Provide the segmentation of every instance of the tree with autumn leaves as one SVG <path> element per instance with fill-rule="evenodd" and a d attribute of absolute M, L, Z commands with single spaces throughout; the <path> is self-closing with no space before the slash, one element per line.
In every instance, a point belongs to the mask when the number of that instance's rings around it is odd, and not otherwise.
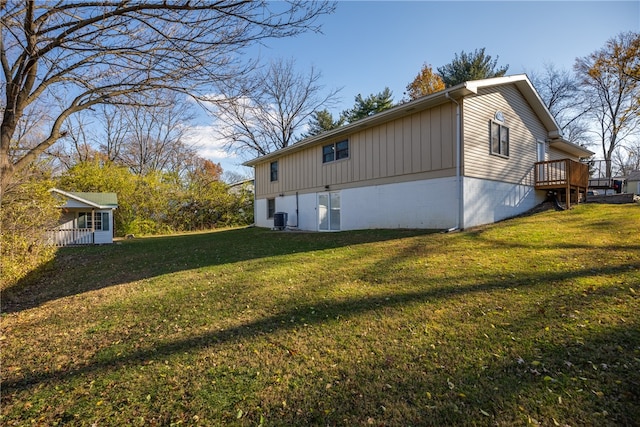
<path fill-rule="evenodd" d="M 611 177 L 615 171 L 613 162 L 617 161 L 619 170 L 624 169 L 625 157 L 634 156 L 637 149 L 640 124 L 640 34 L 636 32 L 624 32 L 608 40 L 605 46 L 584 57 L 576 59 L 573 76 L 547 64 L 546 75 L 531 77 L 544 102 L 572 142 L 599 145 L 606 164 L 606 176 Z M 509 65 L 499 67 L 496 61 L 481 48 L 471 53 L 462 52 L 450 63 L 433 70 L 430 64 L 425 63 L 416 77 L 407 86 L 406 94 L 410 101 L 466 81 L 504 76 Z"/>
<path fill-rule="evenodd" d="M 440 91 L 445 89 L 445 85 L 442 79 L 438 74 L 434 72 L 430 64 L 425 63 L 419 73 L 412 82 L 409 83 L 406 88 L 406 94 L 410 100 L 413 100 L 426 95 Z"/>
<path fill-rule="evenodd" d="M 606 165 L 606 177 L 613 177 L 612 160 L 617 150 L 624 147 L 625 143 L 637 143 L 640 124 L 640 32 L 626 32 L 618 35 L 608 41 L 603 48 L 597 50 L 589 55 L 576 60 L 574 67 L 581 90 L 582 103 L 588 108 L 587 114 L 594 125 L 593 132 L 597 137 Z"/>

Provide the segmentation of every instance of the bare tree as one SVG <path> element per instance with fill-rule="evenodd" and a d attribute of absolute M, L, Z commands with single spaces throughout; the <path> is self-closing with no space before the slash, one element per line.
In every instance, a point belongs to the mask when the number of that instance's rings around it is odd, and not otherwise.
<path fill-rule="evenodd" d="M 172 2 L 115 0 L 105 1 L 44 2 L 33 0 L 0 0 L 1 19 L 0 58 L 3 73 L 0 136 L 0 203 L 5 188 L 15 171 L 24 168 L 65 135 L 65 123 L 71 115 L 99 104 L 136 104 L 141 95 L 147 95 L 160 88 L 197 95 L 211 92 L 211 87 L 222 81 L 229 82 L 254 64 L 239 61 L 241 50 L 252 44 L 268 38 L 292 36 L 310 30 L 317 30 L 316 22 L 320 16 L 333 11 L 334 4 L 322 2 L 290 2 L 185 0 Z M 11 149 L 20 119 L 46 98 L 57 100 L 58 110 L 50 111 L 52 119 L 47 134 L 25 153 L 18 154 Z M 153 96 L 148 96 L 147 103 L 153 103 Z"/>
<path fill-rule="evenodd" d="M 175 171 L 183 160 L 196 154 L 196 149 L 183 142 L 188 130 L 186 123 L 193 119 L 192 103 L 181 102 L 176 94 L 168 91 L 160 91 L 158 95 L 158 103 L 142 107 L 143 100 L 136 106 L 128 106 L 120 108 L 119 114 L 123 115 L 127 132 L 120 151 L 115 161 L 127 166 L 136 174 L 143 175 L 151 171 Z"/>
<path fill-rule="evenodd" d="M 612 158 L 613 168 L 616 174 L 622 176 L 626 176 L 631 172 L 640 170 L 640 139 L 635 139 L 623 145 L 620 145 L 614 152 Z"/>
<path fill-rule="evenodd" d="M 91 125 L 87 120 L 90 120 L 89 117 L 78 115 L 68 118 L 69 130 L 65 139 L 70 141 L 71 145 L 71 153 L 67 154 L 72 163 L 87 161 L 93 158 L 97 154 L 97 150 L 92 146 L 95 139 Z"/>
<path fill-rule="evenodd" d="M 128 133 L 127 120 L 120 112 L 117 107 L 106 105 L 101 105 L 100 110 L 99 119 L 102 125 L 104 133 L 102 139 L 99 143 L 100 151 L 111 161 L 115 161 L 120 158 Z"/>
<path fill-rule="evenodd" d="M 605 47 L 585 57 L 577 59 L 574 67 L 579 78 L 584 98 L 589 106 L 589 117 L 593 118 L 598 127 L 595 131 L 599 138 L 606 165 L 606 177 L 612 177 L 612 158 L 615 151 L 629 136 L 634 134 L 640 122 L 640 102 L 639 104 L 640 81 L 629 72 L 633 66 L 633 62 L 637 60 L 637 54 L 631 54 L 638 45 L 637 39 L 640 38 L 640 33 L 629 32 L 620 34 L 606 43 Z"/>
<path fill-rule="evenodd" d="M 212 113 L 223 125 L 219 127 L 219 134 L 226 142 L 226 149 L 235 152 L 249 152 L 253 155 L 264 155 L 272 151 L 286 147 L 295 142 L 303 125 L 312 114 L 321 107 L 333 104 L 340 89 L 334 89 L 322 94 L 323 86 L 319 84 L 322 75 L 312 67 L 307 74 L 296 72 L 294 60 L 280 60 L 272 61 L 270 66 L 248 79 L 240 91 L 227 90 L 222 95 L 222 103 L 219 96 Z"/>
<path fill-rule="evenodd" d="M 566 139 L 574 143 L 586 145 L 589 143 L 587 135 L 588 129 L 584 119 L 588 109 L 583 103 L 576 103 L 576 99 L 580 96 L 580 89 L 576 77 L 566 70 L 559 70 L 552 64 L 545 64 L 543 73 L 539 74 L 535 73 L 530 73 L 530 77 L 533 84 L 552 115 L 561 128 L 563 134 Z"/>

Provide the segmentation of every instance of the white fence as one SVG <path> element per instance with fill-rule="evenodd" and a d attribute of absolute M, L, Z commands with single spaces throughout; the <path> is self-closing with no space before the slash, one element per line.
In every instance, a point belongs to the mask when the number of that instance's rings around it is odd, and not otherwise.
<path fill-rule="evenodd" d="M 51 245 L 58 246 L 87 245 L 94 244 L 94 232 L 90 229 L 56 229 L 52 230 L 47 230 L 48 237 L 48 241 Z"/>

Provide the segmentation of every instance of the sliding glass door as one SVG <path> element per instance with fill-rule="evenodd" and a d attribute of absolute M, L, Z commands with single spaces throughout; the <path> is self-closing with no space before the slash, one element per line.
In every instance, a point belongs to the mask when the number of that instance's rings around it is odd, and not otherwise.
<path fill-rule="evenodd" d="M 318 193 L 318 231 L 340 231 L 340 192 L 326 192 L 324 193 Z"/>

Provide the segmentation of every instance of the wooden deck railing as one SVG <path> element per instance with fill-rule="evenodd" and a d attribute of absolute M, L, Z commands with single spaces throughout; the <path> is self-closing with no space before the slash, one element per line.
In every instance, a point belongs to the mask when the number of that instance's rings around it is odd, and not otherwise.
<path fill-rule="evenodd" d="M 94 232 L 90 229 L 55 229 L 51 230 L 47 230 L 49 243 L 55 246 L 89 245 L 94 244 Z"/>
<path fill-rule="evenodd" d="M 586 164 L 568 159 L 554 160 L 535 163 L 535 185 L 537 189 L 568 188 L 587 188 L 589 180 L 589 168 Z"/>
<path fill-rule="evenodd" d="M 589 181 L 589 169 L 588 165 L 568 159 L 554 160 L 535 163 L 535 188 L 547 190 L 558 189 L 564 195 L 566 207 L 570 208 L 572 201 L 578 203 L 580 200 L 580 194 L 581 190 L 585 197 Z"/>

